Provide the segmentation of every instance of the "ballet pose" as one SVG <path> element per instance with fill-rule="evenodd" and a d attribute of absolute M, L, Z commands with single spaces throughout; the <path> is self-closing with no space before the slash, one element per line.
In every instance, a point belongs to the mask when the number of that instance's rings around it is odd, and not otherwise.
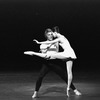
<path fill-rule="evenodd" d="M 76 89 L 72 83 L 72 68 L 73 60 L 76 59 L 76 56 L 68 41 L 64 36 L 59 33 L 50 31 L 50 32 L 47 33 L 52 34 L 53 37 L 57 37 L 55 38 L 57 39 L 49 41 L 39 42 L 36 40 L 35 41 L 39 44 L 41 44 L 40 48 L 41 47 L 45 47 L 46 45 L 50 45 L 48 47 L 50 48 L 52 46 L 56 43 L 59 43 L 62 47 L 64 50 L 63 52 L 59 52 L 59 54 L 57 51 L 52 53 L 48 52 L 44 53 L 39 53 L 31 51 L 25 52 L 23 53 L 26 54 L 31 55 L 35 55 L 41 57 L 51 59 L 62 59 L 66 61 L 68 77 L 68 82 L 67 91 L 67 96 L 69 96 L 69 91 L 70 87 L 73 89 L 76 95 L 81 95 L 81 93 Z M 67 80 L 67 78 L 64 76 L 66 75 L 61 75 L 62 77 L 67 83 L 66 79 Z M 35 91 L 33 95 L 33 97 L 36 97 L 37 92 Z M 65 46 L 67 43 L 67 47 Z M 70 52 L 70 56 L 68 53 Z M 69 51 L 69 52 L 67 51 L 68 49 Z M 73 51 L 70 51 L 71 49 Z M 68 47 L 69 45 L 69 49 Z M 61 74 L 61 72 L 59 73 Z"/>

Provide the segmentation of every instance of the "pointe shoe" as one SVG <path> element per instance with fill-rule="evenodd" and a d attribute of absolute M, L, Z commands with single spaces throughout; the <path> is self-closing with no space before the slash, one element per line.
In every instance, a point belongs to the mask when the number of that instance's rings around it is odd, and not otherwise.
<path fill-rule="evenodd" d="M 70 89 L 68 87 L 67 89 L 67 95 L 69 98 L 69 93 Z"/>
<path fill-rule="evenodd" d="M 28 55 L 32 55 L 30 56 L 34 55 L 34 52 L 32 51 L 25 51 L 24 54 Z"/>
<path fill-rule="evenodd" d="M 39 97 L 38 96 L 38 95 L 37 91 L 35 91 L 32 97 L 33 98 Z"/>
<path fill-rule="evenodd" d="M 79 90 L 74 90 L 74 93 L 79 96 L 82 95 L 81 92 L 77 91 Z"/>

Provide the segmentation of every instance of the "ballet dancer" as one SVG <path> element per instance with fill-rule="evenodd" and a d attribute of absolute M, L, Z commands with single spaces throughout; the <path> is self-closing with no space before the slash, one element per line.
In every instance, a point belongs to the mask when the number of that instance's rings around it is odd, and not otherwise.
<path fill-rule="evenodd" d="M 53 51 L 53 53 L 51 52 L 52 53 L 49 52 L 48 54 L 49 49 L 47 52 L 48 53 L 39 53 L 31 51 L 25 52 L 23 53 L 25 54 L 32 55 L 36 55 L 40 57 L 47 58 L 51 59 L 49 61 L 52 59 L 57 59 L 55 60 L 53 61 L 56 62 L 56 60 L 60 58 L 59 57 L 57 58 L 54 56 L 52 55 L 56 55 L 58 52 L 57 51 L 59 50 L 56 50 L 56 52 Z M 66 81 L 67 84 L 67 78 L 65 74 L 61 74 L 64 72 L 59 68 L 61 67 L 57 68 L 59 67 L 54 68 L 56 69 L 56 73 L 60 75 L 62 79 Z M 36 40 L 35 41 L 39 44 L 41 44 L 40 48 L 41 47 L 45 47 L 46 45 L 50 45 L 47 47 L 49 47 L 55 44 L 56 43 L 60 42 L 59 41 L 51 43 L 48 43 L 50 41 L 45 41 L 46 43 L 42 42 L 44 43 L 41 43 Z M 71 78 L 70 80 L 70 84 L 68 81 L 70 87 L 72 88 L 76 95 L 81 95 L 81 94 L 75 87 L 72 83 Z M 48 71 L 46 72 L 47 71 L 42 72 L 44 71 L 41 72 L 45 74 L 42 74 L 42 77 L 40 78 L 41 80 L 39 83 L 38 81 L 36 82 L 40 84 L 40 86 L 36 85 L 36 87 L 38 87 L 42 86 L 41 85 L 42 80 L 44 76 L 45 76 Z M 37 93 L 39 89 L 39 87 L 38 89 L 38 90 L 34 92 L 33 97 L 32 95 L 33 99 L 35 97 L 37 97 Z M 69 75 L 71 72 L 69 71 L 71 71 L 69 67 L 67 67 L 68 73 L 68 80 L 69 82 Z M 59 34 L 55 32 L 53 33 L 52 31 L 48 32 L 50 34 L 51 33 L 55 38 L 55 35 L 53 34 Z M 71 58 L 67 58 L 66 63 L 70 61 L 70 60 L 73 61 L 73 59 Z M 69 96 L 69 89 L 67 86 L 67 96 Z M 47 69 L 47 67 L 44 67 L 44 69 Z M 69 63 L 68 63 L 67 66 L 71 64 Z M 46 64 L 49 66 L 48 64 L 50 63 L 50 62 Z M 57 66 L 57 63 L 56 65 L 52 64 L 55 66 Z M 49 40 L 51 41 L 53 40 Z M 66 59 L 65 57 L 64 59 Z M 40 75 L 41 77 L 41 74 Z"/>

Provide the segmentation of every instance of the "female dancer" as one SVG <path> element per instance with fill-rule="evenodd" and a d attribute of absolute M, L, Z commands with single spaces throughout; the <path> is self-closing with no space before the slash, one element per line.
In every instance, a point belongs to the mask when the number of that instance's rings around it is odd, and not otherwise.
<path fill-rule="evenodd" d="M 67 70 L 68 76 L 68 81 L 67 92 L 67 96 L 69 96 L 69 93 L 70 87 L 72 83 L 72 68 L 73 60 L 76 59 L 76 56 L 73 49 L 71 47 L 68 41 L 64 36 L 59 33 L 55 32 L 50 32 L 55 38 L 56 36 L 56 39 L 51 41 L 38 42 L 37 40 L 33 40 L 37 42 L 35 43 L 42 44 L 48 44 L 53 45 L 54 43 L 59 42 L 59 43 L 64 50 L 65 51 L 61 52 L 57 53 L 59 52 L 52 54 L 46 53 L 48 54 L 34 52 L 32 51 L 24 52 L 24 54 L 32 55 L 36 55 L 40 57 L 52 59 L 62 59 L 66 61 Z M 81 95 L 81 94 L 76 88 L 74 91 L 76 95 Z"/>

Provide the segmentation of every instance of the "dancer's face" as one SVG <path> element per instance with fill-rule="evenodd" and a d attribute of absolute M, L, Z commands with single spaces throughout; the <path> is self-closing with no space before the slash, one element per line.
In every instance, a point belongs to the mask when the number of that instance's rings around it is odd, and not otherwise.
<path fill-rule="evenodd" d="M 58 37 L 57 36 L 57 32 L 54 32 L 52 33 L 54 38 Z"/>
<path fill-rule="evenodd" d="M 53 40 L 53 33 L 52 32 L 48 32 L 46 35 L 47 39 L 49 40 Z"/>

